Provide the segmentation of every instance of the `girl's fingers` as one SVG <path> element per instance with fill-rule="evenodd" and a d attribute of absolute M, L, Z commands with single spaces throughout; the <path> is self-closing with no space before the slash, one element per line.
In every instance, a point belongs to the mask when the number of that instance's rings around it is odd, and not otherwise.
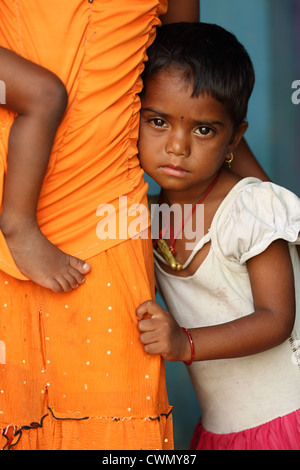
<path fill-rule="evenodd" d="M 144 319 L 139 321 L 138 326 L 139 331 L 142 332 L 149 332 L 154 330 L 155 328 L 155 324 L 153 324 L 153 322 L 152 318 L 148 318 L 150 319 Z"/>
<path fill-rule="evenodd" d="M 158 307 L 160 307 L 156 302 L 149 300 L 141 304 L 136 310 L 136 312 L 138 320 L 142 320 L 145 315 L 147 314 L 151 315 L 155 314 L 158 310 Z"/>
<path fill-rule="evenodd" d="M 156 337 L 155 332 L 151 331 L 146 331 L 140 335 L 140 341 L 145 345 L 157 342 L 157 338 Z"/>
<path fill-rule="evenodd" d="M 157 342 L 155 343 L 148 344 L 144 346 L 144 351 L 149 354 L 154 355 L 160 355 L 162 354 L 160 344 Z"/>

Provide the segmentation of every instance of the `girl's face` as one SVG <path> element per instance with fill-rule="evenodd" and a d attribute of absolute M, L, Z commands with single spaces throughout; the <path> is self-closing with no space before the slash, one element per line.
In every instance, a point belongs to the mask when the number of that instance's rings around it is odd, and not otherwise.
<path fill-rule="evenodd" d="M 236 132 L 225 106 L 215 99 L 208 95 L 191 98 L 192 88 L 186 85 L 179 72 L 171 70 L 165 70 L 157 74 L 147 82 L 142 100 L 141 118 L 139 144 L 139 155 L 142 167 L 160 186 L 167 190 L 200 192 L 207 181 L 214 177 L 223 164 L 226 157 L 235 148 L 248 125 L 244 122 Z"/>

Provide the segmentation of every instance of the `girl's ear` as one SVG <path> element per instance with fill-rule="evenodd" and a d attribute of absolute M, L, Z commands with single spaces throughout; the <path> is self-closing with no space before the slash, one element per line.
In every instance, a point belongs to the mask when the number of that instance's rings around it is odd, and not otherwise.
<path fill-rule="evenodd" d="M 238 146 L 246 131 L 248 127 L 248 123 L 245 121 L 243 121 L 235 131 L 233 135 L 232 139 L 229 146 L 229 152 L 233 152 Z"/>

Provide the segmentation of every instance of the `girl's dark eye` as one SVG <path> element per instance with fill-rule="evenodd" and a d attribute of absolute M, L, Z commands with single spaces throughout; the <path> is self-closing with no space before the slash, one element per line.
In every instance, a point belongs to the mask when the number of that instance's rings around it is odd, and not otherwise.
<path fill-rule="evenodd" d="M 159 118 L 153 118 L 155 119 L 151 119 L 150 122 L 154 124 L 157 127 L 162 127 L 166 124 L 164 120 Z"/>
<path fill-rule="evenodd" d="M 205 136 L 210 135 L 211 131 L 212 132 L 214 131 L 210 128 L 206 126 L 200 126 L 202 127 L 198 127 L 195 132 L 197 134 L 201 134 L 199 135 Z"/>

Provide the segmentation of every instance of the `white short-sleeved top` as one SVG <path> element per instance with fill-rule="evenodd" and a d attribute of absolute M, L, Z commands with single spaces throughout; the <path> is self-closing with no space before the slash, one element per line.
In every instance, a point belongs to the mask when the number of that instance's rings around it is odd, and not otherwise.
<path fill-rule="evenodd" d="M 235 359 L 196 362 L 188 368 L 202 411 L 202 423 L 207 430 L 219 434 L 231 433 L 255 427 L 300 408 L 300 264 L 295 244 L 300 243 L 300 199 L 289 191 L 277 185 L 254 178 L 247 178 L 240 181 L 229 193 L 218 208 L 208 232 L 198 243 L 184 266 L 185 268 L 205 243 L 211 242 L 209 254 L 193 276 L 181 277 L 166 273 L 159 265 L 158 259 L 163 260 L 155 250 L 156 285 L 170 311 L 180 325 L 189 328 L 201 327 L 224 323 L 249 314 L 253 313 L 253 301 L 246 261 L 263 252 L 274 240 L 283 239 L 289 242 L 295 276 L 297 316 L 293 333 L 289 339 L 279 346 L 260 354 Z M 275 265 L 273 269 L 281 269 Z"/>

